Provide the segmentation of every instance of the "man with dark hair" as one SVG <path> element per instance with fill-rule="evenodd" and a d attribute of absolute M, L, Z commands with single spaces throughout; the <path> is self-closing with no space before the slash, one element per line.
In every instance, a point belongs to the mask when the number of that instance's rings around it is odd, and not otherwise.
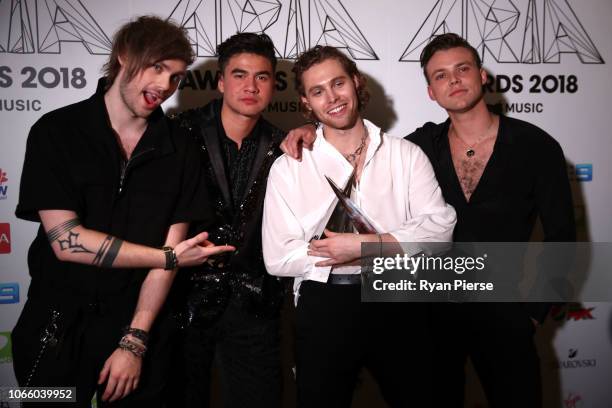
<path fill-rule="evenodd" d="M 213 240 L 231 244 L 237 248 L 236 252 L 222 259 L 216 259 L 181 275 L 176 295 L 182 328 L 176 348 L 177 355 L 169 406 L 205 407 L 209 405 L 212 363 L 215 359 L 219 370 L 225 407 L 280 407 L 281 389 L 279 315 L 283 294 L 281 283 L 277 278 L 267 275 L 261 253 L 261 222 L 267 175 L 272 162 L 281 154 L 278 146 L 285 134 L 263 118 L 262 113 L 269 104 L 274 91 L 276 60 L 273 42 L 266 34 L 240 33 L 229 38 L 217 47 L 220 72 L 218 87 L 224 98 L 212 101 L 208 105 L 182 113 L 176 120 L 191 131 L 200 148 L 208 195 L 212 197 L 218 222 L 210 227 L 197 225 L 210 231 Z"/>
<path fill-rule="evenodd" d="M 302 164 L 282 155 L 270 169 L 264 210 L 263 229 L 263 253 L 268 272 L 273 275 L 294 277 L 296 301 L 296 364 L 298 407 L 350 407 L 359 372 L 364 365 L 378 382 L 384 398 L 390 407 L 427 406 L 432 382 L 428 360 L 428 331 L 425 305 L 393 303 L 361 303 L 361 243 L 450 241 L 455 220 L 455 211 L 445 203 L 428 159 L 418 147 L 410 142 L 389 136 L 361 116 L 367 100 L 366 82 L 353 61 L 337 49 L 327 46 L 317 46 L 301 54 L 294 66 L 296 84 L 302 104 L 320 124 L 312 151 L 304 151 Z M 338 201 L 326 177 L 345 190 L 379 233 L 354 233 L 350 225 L 337 232 L 325 228 L 335 212 Z"/>
<path fill-rule="evenodd" d="M 178 132 L 164 116 L 160 106 L 176 89 L 194 55 L 184 31 L 176 25 L 153 17 L 141 17 L 123 26 L 114 38 L 113 50 L 106 68 L 107 78 L 100 80 L 96 93 L 91 98 L 46 114 L 34 124 L 29 134 L 16 214 L 19 218 L 42 223 L 28 256 L 31 282 L 26 303 L 12 335 L 15 372 L 20 386 L 75 386 L 77 406 L 88 407 L 95 392 L 100 406 L 159 406 L 168 366 L 167 334 L 168 314 L 161 310 L 178 266 L 198 265 L 212 255 L 233 249 L 227 246 L 216 247 L 208 241 L 206 232 L 185 241 L 189 222 L 206 220 L 211 216 L 202 180 L 197 147 L 186 135 Z"/>
<path fill-rule="evenodd" d="M 487 78 L 477 51 L 464 39 L 452 32 L 435 37 L 424 49 L 421 55 L 421 63 L 428 85 L 429 96 L 448 112 L 449 118 L 441 124 L 427 123 L 406 138 L 420 146 L 430 159 L 446 200 L 457 209 L 458 221 L 453 236 L 455 241 L 480 242 L 520 242 L 529 240 L 537 217 L 541 219 L 545 241 L 566 242 L 575 241 L 575 227 L 571 195 L 564 156 L 560 145 L 543 130 L 527 122 L 490 113 L 485 102 L 483 87 Z M 464 364 L 469 354 L 479 376 L 491 407 L 541 407 L 539 358 L 533 341 L 534 330 L 547 317 L 550 303 L 450 303 L 433 305 L 433 339 L 437 341 L 434 360 L 440 369 L 437 375 L 441 392 L 435 393 L 435 406 L 462 407 L 464 400 Z"/>
<path fill-rule="evenodd" d="M 477 69 L 482 69 L 482 62 L 478 51 L 468 43 L 465 39 L 458 35 L 453 33 L 448 33 L 443 35 L 438 36 L 423 49 L 420 57 L 420 61 L 427 84 L 431 83 L 430 77 L 428 77 L 426 65 L 437 51 L 443 51 L 455 48 L 463 48 L 470 53 L 474 64 Z"/>

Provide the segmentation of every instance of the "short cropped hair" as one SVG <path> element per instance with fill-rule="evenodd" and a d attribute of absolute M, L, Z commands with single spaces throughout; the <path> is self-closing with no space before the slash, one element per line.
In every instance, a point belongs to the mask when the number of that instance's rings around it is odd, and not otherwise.
<path fill-rule="evenodd" d="M 218 64 L 222 75 L 230 59 L 236 54 L 247 53 L 255 54 L 263 57 L 269 60 L 272 66 L 274 72 L 277 64 L 277 59 L 275 53 L 274 45 L 269 36 L 264 33 L 259 34 L 243 32 L 233 35 L 217 46 Z"/>
<path fill-rule="evenodd" d="M 370 97 L 367 87 L 367 79 L 358 69 L 355 62 L 335 47 L 317 45 L 301 54 L 295 62 L 292 70 L 295 75 L 295 87 L 300 96 L 306 96 L 303 82 L 302 80 L 304 72 L 313 66 L 329 59 L 334 59 L 338 61 L 350 78 L 356 77 L 358 84 L 356 89 L 358 98 L 358 108 L 361 113 L 366 107 Z M 313 116 L 312 112 L 306 108 L 300 99 L 300 102 L 304 116 L 309 120 L 317 120 Z"/>
<path fill-rule="evenodd" d="M 459 47 L 464 48 L 470 51 L 479 69 L 482 67 L 482 62 L 478 51 L 463 38 L 457 34 L 453 33 L 446 33 L 434 37 L 426 46 L 422 51 L 420 55 L 420 64 L 423 70 L 423 72 L 428 84 L 430 83 L 426 69 L 428 63 L 436 52 Z"/>
<path fill-rule="evenodd" d="M 131 80 L 139 71 L 160 61 L 170 59 L 183 60 L 188 66 L 194 61 L 195 55 L 185 30 L 173 22 L 153 16 L 142 16 L 122 26 L 114 35 L 112 48 L 110 56 L 103 69 L 106 77 L 106 86 L 107 90 L 113 84 L 121 68 L 119 57 L 123 59 L 126 71 L 126 80 Z"/>

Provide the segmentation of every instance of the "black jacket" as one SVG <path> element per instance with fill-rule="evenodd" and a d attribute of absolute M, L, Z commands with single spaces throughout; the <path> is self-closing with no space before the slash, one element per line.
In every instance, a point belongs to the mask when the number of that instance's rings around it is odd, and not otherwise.
<path fill-rule="evenodd" d="M 282 284 L 279 279 L 268 274 L 263 261 L 261 238 L 261 227 L 267 178 L 271 165 L 282 152 L 278 147 L 286 134 L 261 117 L 257 125 L 259 142 L 254 162 L 249 175 L 246 191 L 242 202 L 233 204 L 218 130 L 222 100 L 211 101 L 206 106 L 185 111 L 175 117 L 182 127 L 188 129 L 200 147 L 204 178 L 207 185 L 209 199 L 216 217 L 213 224 L 195 224 L 192 232 L 208 231 L 212 242 L 216 244 L 229 244 L 236 247 L 236 251 L 210 260 L 202 266 L 179 273 L 178 291 L 185 314 L 184 324 L 206 325 L 215 320 L 231 301 L 245 311 L 256 316 L 274 316 L 278 314 L 283 296 Z"/>

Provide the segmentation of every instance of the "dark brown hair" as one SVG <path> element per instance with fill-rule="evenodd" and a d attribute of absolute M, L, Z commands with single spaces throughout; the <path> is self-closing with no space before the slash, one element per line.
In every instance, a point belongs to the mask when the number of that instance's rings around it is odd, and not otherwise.
<path fill-rule="evenodd" d="M 230 37 L 222 43 L 217 46 L 218 64 L 222 75 L 226 66 L 233 55 L 244 53 L 249 53 L 261 56 L 269 60 L 272 66 L 274 72 L 277 64 L 277 59 L 275 53 L 274 45 L 269 36 L 264 33 L 260 34 L 243 32 L 245 33 L 238 33 Z"/>
<path fill-rule="evenodd" d="M 423 70 L 423 72 L 428 84 L 430 83 L 426 69 L 428 63 L 436 52 L 459 47 L 464 48 L 470 51 L 478 68 L 482 68 L 482 62 L 477 50 L 472 46 L 463 38 L 457 34 L 453 33 L 446 33 L 434 37 L 426 46 L 422 51 L 420 55 L 420 64 Z"/>
<path fill-rule="evenodd" d="M 119 58 L 121 57 L 125 65 L 125 78 L 129 81 L 141 70 L 162 60 L 173 59 L 183 60 L 189 66 L 194 60 L 195 56 L 185 30 L 173 22 L 153 16 L 142 16 L 121 27 L 114 35 L 112 49 L 109 59 L 103 69 L 106 80 L 107 90 L 113 84 L 121 68 Z"/>
<path fill-rule="evenodd" d="M 301 54 L 295 62 L 292 71 L 295 75 L 295 86 L 300 96 L 305 96 L 305 91 L 302 79 L 304 72 L 313 66 L 329 59 L 335 59 L 340 63 L 347 74 L 351 78 L 356 77 L 358 84 L 356 90 L 358 98 L 358 108 L 361 113 L 367 105 L 370 96 L 366 86 L 367 81 L 364 75 L 358 70 L 355 62 L 335 47 L 317 45 Z M 312 111 L 306 108 L 300 98 L 300 103 L 304 116 L 310 120 L 315 120 Z"/>

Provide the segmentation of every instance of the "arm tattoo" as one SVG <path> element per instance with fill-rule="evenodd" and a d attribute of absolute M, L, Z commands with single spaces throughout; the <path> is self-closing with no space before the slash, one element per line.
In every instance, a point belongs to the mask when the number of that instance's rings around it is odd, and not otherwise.
<path fill-rule="evenodd" d="M 79 233 L 74 233 L 73 231 L 69 231 L 67 239 L 63 240 L 58 240 L 60 247 L 60 251 L 69 250 L 73 253 L 94 253 L 83 246 L 83 245 L 78 242 Z"/>
<path fill-rule="evenodd" d="M 112 267 L 114 261 L 118 254 L 119 250 L 123 243 L 121 239 L 113 237 L 109 235 L 105 239 L 101 245 L 92 263 L 94 265 L 106 268 Z"/>
<path fill-rule="evenodd" d="M 101 245 L 96 254 L 92 262 L 92 265 L 97 266 L 100 264 L 106 252 L 112 241 L 113 237 L 109 235 L 104 239 L 104 240 Z"/>
<path fill-rule="evenodd" d="M 57 240 L 61 251 L 69 250 L 73 253 L 94 253 L 78 242 L 79 234 L 72 231 L 73 228 L 81 224 L 78 217 L 64 222 L 51 229 L 47 234 L 49 242 L 52 243 Z M 92 265 L 104 267 L 108 268 L 111 267 L 116 257 L 123 242 L 122 240 L 108 235 L 103 241 L 92 262 Z M 58 239 L 68 231 L 68 236 L 63 240 Z"/>
<path fill-rule="evenodd" d="M 123 241 L 122 240 L 118 238 L 114 238 L 112 243 L 104 258 L 101 263 L 102 268 L 103 267 L 110 267 L 112 266 L 115 259 L 118 254 L 119 250 L 123 243 Z"/>
<path fill-rule="evenodd" d="M 66 221 L 60 224 L 48 231 L 47 236 L 50 243 L 52 243 L 65 233 L 69 231 L 75 227 L 81 224 L 78 218 L 74 218 Z"/>

